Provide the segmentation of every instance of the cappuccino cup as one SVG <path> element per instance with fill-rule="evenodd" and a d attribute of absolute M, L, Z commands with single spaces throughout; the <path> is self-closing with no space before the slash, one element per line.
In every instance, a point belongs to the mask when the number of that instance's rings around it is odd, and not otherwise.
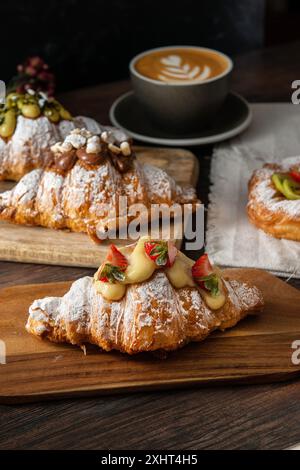
<path fill-rule="evenodd" d="M 167 46 L 146 51 L 134 57 L 129 65 L 131 80 L 136 97 L 147 114 L 154 124 L 161 127 L 164 131 L 172 133 L 183 133 L 192 132 L 209 126 L 220 109 L 229 91 L 231 74 L 233 67 L 233 62 L 229 57 L 222 53 L 212 49 L 193 46 Z"/>

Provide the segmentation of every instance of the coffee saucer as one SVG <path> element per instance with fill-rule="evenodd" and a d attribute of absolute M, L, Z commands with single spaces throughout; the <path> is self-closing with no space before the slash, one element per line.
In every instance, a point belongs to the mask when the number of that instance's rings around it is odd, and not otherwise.
<path fill-rule="evenodd" d="M 251 122 L 252 118 L 252 114 L 249 106 L 246 100 L 236 93 L 229 93 L 227 98 L 213 124 L 207 129 L 180 136 L 163 132 L 160 128 L 155 126 L 148 118 L 142 107 L 137 100 L 132 90 L 120 96 L 113 104 L 110 109 L 109 116 L 112 124 L 125 130 L 129 135 L 135 139 L 143 142 L 171 146 L 192 146 L 216 143 L 233 137 L 245 130 Z"/>

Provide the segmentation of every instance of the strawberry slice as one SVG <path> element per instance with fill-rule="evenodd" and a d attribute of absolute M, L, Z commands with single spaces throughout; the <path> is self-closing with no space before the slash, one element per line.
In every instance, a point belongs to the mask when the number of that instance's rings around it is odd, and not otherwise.
<path fill-rule="evenodd" d="M 171 267 L 175 260 L 177 253 L 177 249 L 172 242 L 160 241 L 150 241 L 144 243 L 145 249 L 145 253 L 151 260 L 155 262 L 157 266 L 162 266 Z"/>
<path fill-rule="evenodd" d="M 207 254 L 204 254 L 198 259 L 192 267 L 192 273 L 193 277 L 196 282 L 201 288 L 206 290 L 210 292 L 212 296 L 217 296 L 219 293 L 219 280 L 217 274 L 213 270 L 212 266 L 210 262 Z"/>
<path fill-rule="evenodd" d="M 98 275 L 98 279 L 103 282 L 115 283 L 116 281 L 121 282 L 125 280 L 125 276 L 124 272 L 127 268 L 128 264 L 126 257 L 119 251 L 115 245 L 111 244 L 107 255 L 106 260 L 102 265 L 99 271 Z"/>
<path fill-rule="evenodd" d="M 198 278 L 202 278 L 208 276 L 213 273 L 213 269 L 207 254 L 204 254 L 196 261 L 192 268 L 192 273 L 193 277 Z"/>
<path fill-rule="evenodd" d="M 170 267 L 174 264 L 176 256 L 178 251 L 176 247 L 173 242 L 169 241 L 168 242 L 168 261 L 167 266 Z"/>
<path fill-rule="evenodd" d="M 297 182 L 300 183 L 300 171 L 292 170 L 289 174 L 292 179 Z"/>
<path fill-rule="evenodd" d="M 106 258 L 109 263 L 123 271 L 127 268 L 128 264 L 128 262 L 126 258 L 118 249 L 114 244 L 111 244 Z"/>

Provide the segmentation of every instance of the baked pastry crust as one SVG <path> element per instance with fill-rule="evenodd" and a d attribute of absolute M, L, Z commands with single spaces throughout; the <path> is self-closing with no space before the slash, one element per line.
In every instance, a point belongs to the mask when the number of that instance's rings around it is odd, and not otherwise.
<path fill-rule="evenodd" d="M 169 351 L 178 349 L 190 342 L 198 342 L 204 340 L 213 330 L 224 330 L 234 326 L 244 317 L 262 310 L 263 306 L 262 294 L 257 288 L 242 282 L 233 280 L 223 280 L 226 296 L 226 301 L 223 307 L 218 310 L 210 310 L 206 305 L 197 287 L 174 288 L 163 271 L 156 271 L 152 277 L 145 282 L 128 286 L 124 297 L 119 301 L 109 301 L 97 292 L 93 278 L 85 277 L 74 282 L 65 297 L 50 297 L 34 301 L 29 310 L 29 316 L 26 326 L 27 331 L 35 336 L 59 343 L 65 342 L 81 346 L 87 343 L 95 344 L 106 351 L 117 350 L 131 354 L 142 352 L 160 350 Z"/>
<path fill-rule="evenodd" d="M 282 238 L 296 241 L 300 241 L 300 200 L 289 200 L 278 193 L 271 180 L 272 175 L 276 172 L 289 172 L 293 166 L 300 164 L 300 157 L 293 157 L 285 160 L 280 164 L 267 164 L 261 169 L 256 170 L 253 174 L 249 182 L 249 187 L 247 211 L 249 219 L 254 225 L 270 235 L 277 238 Z"/>
<path fill-rule="evenodd" d="M 47 163 L 50 152 L 50 147 L 58 141 L 63 140 L 74 128 L 85 128 L 94 133 L 101 133 L 101 129 L 97 122 L 90 118 L 82 116 L 75 117 L 73 120 L 61 120 L 58 124 L 52 123 L 46 116 L 41 116 L 36 119 L 31 119 L 18 115 L 16 128 L 13 135 L 7 140 L 0 138 L 0 180 L 6 180 L 19 181 L 25 174 L 34 169 L 44 167 Z"/>
<path fill-rule="evenodd" d="M 145 209 L 145 218 L 150 214 L 150 204 L 165 204 L 171 207 L 174 203 L 181 204 L 190 203 L 194 205 L 198 202 L 194 188 L 182 188 L 163 170 L 147 164 L 142 164 L 135 159 L 129 143 L 125 143 L 126 153 L 131 152 L 128 156 L 114 154 L 109 148 L 118 153 L 119 149 L 116 144 L 98 142 L 96 146 L 103 145 L 99 155 L 86 153 L 83 157 L 96 158 L 97 164 L 92 164 L 85 159 L 75 159 L 70 166 L 62 169 L 65 159 L 70 153 L 69 149 L 64 155 L 60 150 L 64 144 L 60 143 L 53 147 L 58 148 L 57 161 L 49 165 L 47 169 L 36 169 L 25 175 L 13 189 L 0 194 L 0 220 L 5 220 L 17 224 L 42 226 L 57 229 L 69 229 L 75 232 L 86 232 L 97 242 L 99 233 L 104 235 L 114 228 L 119 229 L 135 218 L 136 214 L 128 214 L 127 206 L 120 210 L 120 196 L 127 196 L 127 204 L 129 208 L 136 204 L 142 204 Z M 72 140 L 76 141 L 82 137 L 80 133 L 87 132 L 79 129 L 72 132 L 67 146 Z M 106 130 L 101 136 L 105 133 L 105 138 L 111 137 Z M 92 139 L 100 139 L 93 134 Z"/>

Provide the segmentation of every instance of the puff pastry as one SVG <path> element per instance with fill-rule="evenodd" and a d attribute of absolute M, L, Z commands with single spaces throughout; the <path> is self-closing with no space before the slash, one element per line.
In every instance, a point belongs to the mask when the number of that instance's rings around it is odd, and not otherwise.
<path fill-rule="evenodd" d="M 300 199 L 296 200 L 289 200 L 277 191 L 272 181 L 272 175 L 275 173 L 288 173 L 296 166 L 300 166 L 300 157 L 293 157 L 284 160 L 281 164 L 267 164 L 261 169 L 256 170 L 250 179 L 247 209 L 249 220 L 257 227 L 276 238 L 283 238 L 296 241 L 300 241 Z"/>
<path fill-rule="evenodd" d="M 66 342 L 76 345 L 82 346 L 86 343 L 94 344 L 106 351 L 117 350 L 130 354 L 160 350 L 169 351 L 177 349 L 192 341 L 202 341 L 214 330 L 224 330 L 234 326 L 245 316 L 263 310 L 263 300 L 261 292 L 255 287 L 239 281 L 222 279 L 222 287 L 225 297 L 221 308 L 213 310 L 209 307 L 197 284 L 185 285 L 179 288 L 174 286 L 174 282 L 170 280 L 168 269 L 159 267 L 146 281 L 129 284 L 122 298 L 116 301 L 107 300 L 97 289 L 98 278 L 85 277 L 75 281 L 64 297 L 49 297 L 34 301 L 29 310 L 29 315 L 26 327 L 27 331 L 35 336 L 59 343 Z M 133 253 L 134 248 L 129 247 L 127 253 Z M 194 263 L 189 259 L 187 263 Z"/>
<path fill-rule="evenodd" d="M 131 147 L 131 143 L 121 131 L 109 129 L 103 132 L 100 137 L 83 129 L 74 129 L 63 142 L 59 142 L 52 147 L 52 159 L 46 169 L 36 169 L 25 175 L 12 190 L 0 194 L 0 219 L 19 224 L 37 225 L 57 229 L 69 229 L 76 232 L 86 232 L 96 241 L 100 238 L 116 224 L 117 228 L 127 225 L 137 214 L 130 216 L 126 207 L 120 208 L 120 196 L 126 196 L 128 208 L 135 204 L 142 204 L 147 216 L 150 211 L 150 205 L 164 203 L 170 206 L 175 203 L 182 204 L 188 203 L 196 204 L 197 200 L 194 188 L 182 188 L 163 170 L 147 164 L 141 164 L 135 157 Z"/>

